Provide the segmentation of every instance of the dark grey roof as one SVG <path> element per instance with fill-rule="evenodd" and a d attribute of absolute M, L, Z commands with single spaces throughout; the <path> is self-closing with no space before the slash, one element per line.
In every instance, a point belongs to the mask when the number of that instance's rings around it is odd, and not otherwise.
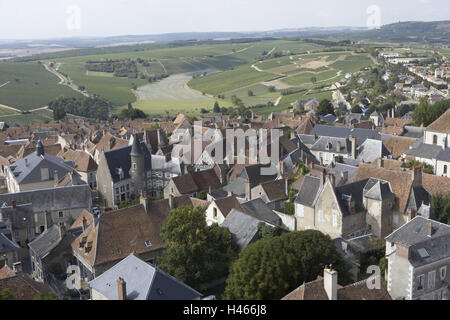
<path fill-rule="evenodd" d="M 366 185 L 364 186 L 364 190 L 363 195 L 368 198 L 376 200 L 384 200 L 390 198 L 394 198 L 395 196 L 392 191 L 389 182 L 379 180 L 370 178 Z"/>
<path fill-rule="evenodd" d="M 33 207 L 31 203 L 22 204 L 16 205 L 16 207 L 11 206 L 4 203 L 0 203 L 0 220 L 8 220 L 12 224 L 13 230 L 16 229 L 35 228 L 35 223 Z"/>
<path fill-rule="evenodd" d="M 6 235 L 1 232 L 0 233 L 0 253 L 5 253 L 9 252 L 14 251 L 20 248 L 20 246 L 12 240 L 7 237 Z"/>
<path fill-rule="evenodd" d="M 331 114 L 328 114 L 324 116 L 320 116 L 321 120 L 322 120 L 330 124 L 335 122 L 337 118 L 335 118 L 337 117 Z"/>
<path fill-rule="evenodd" d="M 364 188 L 369 180 L 370 179 L 364 179 L 358 181 L 341 186 L 335 188 L 336 197 L 341 209 L 343 216 L 353 214 L 349 210 L 348 206 L 347 201 L 350 200 L 354 203 L 354 214 L 365 210 L 363 203 L 363 196 Z"/>
<path fill-rule="evenodd" d="M 377 140 L 381 140 L 381 137 L 378 131 L 369 129 L 353 128 L 340 127 L 324 125 L 316 125 L 310 134 L 325 137 L 346 138 L 351 135 L 356 138 L 356 143 L 358 146 L 362 144 L 368 138 Z"/>
<path fill-rule="evenodd" d="M 421 216 L 417 216 L 410 221 L 402 226 L 386 237 L 386 240 L 393 243 L 401 243 L 404 245 L 410 246 L 409 262 L 416 267 L 432 263 L 439 260 L 450 257 L 450 226 Z M 422 257 L 418 251 L 422 249 L 425 249 L 428 255 L 427 257 Z M 430 222 L 434 232 L 429 237 Z"/>
<path fill-rule="evenodd" d="M 315 140 L 315 139 L 314 135 L 301 134 L 297 134 L 296 136 L 303 144 L 307 144 L 310 145 L 314 144 Z"/>
<path fill-rule="evenodd" d="M 345 173 L 346 172 L 347 177 L 347 181 L 349 181 L 353 180 L 357 173 L 358 169 L 358 167 L 352 165 L 340 163 L 339 162 L 334 164 L 334 167 L 329 170 L 329 173 L 333 174 L 338 177 Z M 336 179 L 337 183 L 338 179 Z"/>
<path fill-rule="evenodd" d="M 240 177 L 236 177 L 234 180 L 222 188 L 226 191 L 232 192 L 232 194 L 237 196 L 240 197 L 245 197 L 245 179 Z"/>
<path fill-rule="evenodd" d="M 244 179 L 249 179 L 251 188 L 260 184 L 267 181 L 275 180 L 277 177 L 277 172 L 271 175 L 268 175 L 262 174 L 264 168 L 269 168 L 270 166 L 271 165 L 259 164 L 255 164 L 253 165 L 249 165 L 244 168 L 239 176 L 240 177 Z"/>
<path fill-rule="evenodd" d="M 258 220 L 266 222 L 275 226 L 281 226 L 282 224 L 281 218 L 271 210 L 269 206 L 260 198 L 255 199 L 241 203 L 240 206 L 244 209 L 246 213 L 258 219 Z"/>
<path fill-rule="evenodd" d="M 232 209 L 224 220 L 220 226 L 228 228 L 231 234 L 233 241 L 238 245 L 241 250 L 248 246 L 255 238 L 258 232 L 258 224 L 262 221 L 254 217 L 247 214 L 241 212 L 235 209 Z"/>
<path fill-rule="evenodd" d="M 361 162 L 361 160 L 349 158 L 345 158 L 344 156 L 343 160 L 343 163 L 347 165 L 354 166 L 359 166 L 359 165 Z"/>
<path fill-rule="evenodd" d="M 433 211 L 431 207 L 431 205 L 426 205 L 428 204 L 423 203 L 420 207 L 418 211 L 417 210 L 417 214 L 425 218 L 429 219 L 433 219 L 434 217 Z"/>
<path fill-rule="evenodd" d="M 435 159 L 443 150 L 441 146 L 429 144 L 421 143 L 415 148 L 412 148 L 404 152 L 407 156 L 408 155 L 416 157 L 430 159 Z"/>
<path fill-rule="evenodd" d="M 415 186 L 411 188 L 411 192 L 409 198 L 408 204 L 408 208 L 413 208 L 414 210 L 418 210 L 422 205 L 423 203 L 428 204 L 430 203 L 430 197 L 431 199 L 430 193 L 421 186 Z"/>
<path fill-rule="evenodd" d="M 325 137 L 321 137 L 316 140 L 316 142 L 311 146 L 310 150 L 317 151 L 321 151 L 337 153 L 348 153 L 350 152 L 349 147 L 345 138 Z M 340 145 L 339 150 L 338 149 L 338 145 Z"/>
<path fill-rule="evenodd" d="M 69 209 L 84 208 L 90 210 L 92 206 L 92 189 L 87 184 L 83 185 L 68 186 L 57 188 L 43 189 L 13 193 L 0 194 L 0 204 L 12 205 L 12 201 L 16 201 L 17 205 L 22 204 L 32 204 L 34 212 L 55 211 L 61 211 Z"/>
<path fill-rule="evenodd" d="M 37 255 L 42 259 L 46 257 L 61 241 L 62 239 L 61 235 L 60 226 L 54 224 L 49 228 L 47 229 L 41 234 L 31 242 L 27 245 L 33 250 L 33 252 Z"/>
<path fill-rule="evenodd" d="M 366 163 L 368 162 L 372 162 L 379 158 L 387 157 L 387 156 L 391 155 L 390 153 L 381 140 L 368 139 L 357 149 L 357 159 L 362 161 Z"/>
<path fill-rule="evenodd" d="M 441 161 L 450 162 L 450 147 L 447 148 L 442 150 L 436 157 L 436 159 Z"/>
<path fill-rule="evenodd" d="M 36 154 L 39 156 L 46 154 L 45 153 L 44 147 L 41 141 L 42 140 L 38 140 L 36 147 Z"/>
<path fill-rule="evenodd" d="M 298 194 L 294 202 L 311 207 L 314 205 L 314 202 L 316 198 L 320 188 L 320 178 L 315 177 L 310 175 L 308 175 L 304 177 L 302 184 L 300 187 Z"/>
<path fill-rule="evenodd" d="M 202 294 L 159 269 L 131 254 L 93 280 L 89 282 L 89 286 L 111 300 L 118 300 L 118 293 L 117 280 L 120 276 L 126 282 L 127 300 L 193 300 L 202 296 Z"/>
<path fill-rule="evenodd" d="M 133 134 L 133 141 L 131 149 L 130 155 L 135 156 L 144 155 L 144 153 L 141 148 L 140 146 L 138 134 Z"/>
<path fill-rule="evenodd" d="M 402 136 L 413 138 L 419 138 L 423 136 L 424 132 L 424 128 L 422 127 L 408 126 L 404 126 L 404 132 Z"/>
<path fill-rule="evenodd" d="M 129 179 L 130 177 L 129 173 L 131 166 L 131 156 L 132 146 L 127 146 L 125 147 L 119 148 L 108 151 L 104 153 L 106 160 L 113 182 L 117 182 L 121 180 L 120 175 L 118 169 L 121 169 L 123 173 L 123 179 Z M 140 142 L 140 149 L 144 156 L 144 160 L 145 170 L 147 171 L 151 170 L 152 166 L 151 154 L 148 149 L 144 142 Z"/>
<path fill-rule="evenodd" d="M 47 154 L 38 155 L 35 151 L 27 156 L 11 165 L 7 167 L 14 175 L 17 183 L 33 183 L 42 181 L 41 168 L 48 168 L 49 180 L 54 180 L 54 172 L 56 169 L 59 179 L 74 169 L 73 163 L 70 161 L 65 161 L 64 159 Z"/>

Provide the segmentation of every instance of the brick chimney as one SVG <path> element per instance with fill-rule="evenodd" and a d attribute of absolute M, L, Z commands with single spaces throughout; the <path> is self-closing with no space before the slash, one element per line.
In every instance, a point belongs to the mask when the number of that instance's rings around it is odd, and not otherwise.
<path fill-rule="evenodd" d="M 324 272 L 324 277 L 323 282 L 324 280 L 324 288 L 327 294 L 329 300 L 337 300 L 337 287 L 338 285 L 337 280 L 338 276 L 337 271 L 334 270 L 330 267 L 325 267 Z"/>
<path fill-rule="evenodd" d="M 117 279 L 118 293 L 118 300 L 127 300 L 126 283 L 124 279 L 120 277 Z"/>
<path fill-rule="evenodd" d="M 82 231 L 84 232 L 86 230 L 87 224 L 87 219 L 84 217 L 83 216 L 82 223 Z"/>
<path fill-rule="evenodd" d="M 18 262 L 13 263 L 13 270 L 17 275 L 17 273 L 21 273 L 22 271 L 22 264 L 19 260 Z"/>
<path fill-rule="evenodd" d="M 245 179 L 245 183 L 244 181 L 245 187 L 245 194 L 246 200 L 251 200 L 251 192 L 250 181 L 249 179 Z"/>
<path fill-rule="evenodd" d="M 422 167 L 420 166 L 415 166 L 412 171 L 411 177 L 412 181 L 412 186 L 415 187 L 422 186 Z"/>
<path fill-rule="evenodd" d="M 430 220 L 428 227 L 428 231 L 427 233 L 430 238 L 433 234 L 434 232 L 433 226 L 431 221 Z"/>

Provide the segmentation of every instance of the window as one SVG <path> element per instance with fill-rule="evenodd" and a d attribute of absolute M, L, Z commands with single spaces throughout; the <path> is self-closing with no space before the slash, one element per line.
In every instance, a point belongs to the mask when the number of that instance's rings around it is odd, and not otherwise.
<path fill-rule="evenodd" d="M 395 226 L 396 225 L 399 223 L 399 218 L 397 214 L 394 214 L 393 221 Z"/>
<path fill-rule="evenodd" d="M 136 163 L 133 163 L 132 166 L 133 166 L 133 170 L 136 170 L 137 166 Z"/>
<path fill-rule="evenodd" d="M 318 218 L 318 222 L 321 223 L 322 223 L 324 219 L 323 215 L 323 211 L 321 210 L 319 210 Z"/>
<path fill-rule="evenodd" d="M 213 208 L 213 216 L 216 220 L 217 216 L 217 208 Z"/>
<path fill-rule="evenodd" d="M 435 278 L 436 272 L 434 271 L 432 271 L 428 273 L 428 288 L 434 288 L 435 286 Z"/>
<path fill-rule="evenodd" d="M 438 139 L 437 135 L 433 135 L 433 144 L 436 145 L 437 143 L 437 139 Z"/>
<path fill-rule="evenodd" d="M 424 287 L 424 275 L 419 275 L 417 278 L 417 290 L 422 290 Z"/>
<path fill-rule="evenodd" d="M 63 218 L 64 216 L 63 212 L 61 211 L 58 212 L 59 218 Z"/>
<path fill-rule="evenodd" d="M 47 168 L 41 168 L 41 181 L 44 181 L 49 180 L 49 169 Z"/>
<path fill-rule="evenodd" d="M 300 217 L 304 217 L 304 206 L 300 204 L 297 204 L 297 215 Z"/>
<path fill-rule="evenodd" d="M 443 168 L 443 174 L 447 174 L 447 165 L 444 165 Z"/>
<path fill-rule="evenodd" d="M 130 187 L 128 183 L 126 186 L 126 190 L 129 191 L 130 189 Z"/>
<path fill-rule="evenodd" d="M 445 279 L 446 275 L 446 266 L 444 266 L 440 268 L 440 279 L 443 280 Z"/>
<path fill-rule="evenodd" d="M 333 227 L 335 227 L 336 229 L 337 225 L 337 214 L 335 213 L 333 213 L 333 219 L 332 217 L 333 221 L 332 219 Z"/>

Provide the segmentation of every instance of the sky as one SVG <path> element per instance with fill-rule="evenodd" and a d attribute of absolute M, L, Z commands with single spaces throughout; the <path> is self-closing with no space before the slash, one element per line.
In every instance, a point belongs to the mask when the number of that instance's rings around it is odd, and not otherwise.
<path fill-rule="evenodd" d="M 401 21 L 429 21 L 450 19 L 450 6 L 448 0 L 292 0 L 37 0 L 0 0 L 0 39 L 33 39 L 90 36 L 102 36 L 152 34 L 179 32 L 255 31 L 260 31 L 290 28 L 344 26 L 376 26 Z"/>

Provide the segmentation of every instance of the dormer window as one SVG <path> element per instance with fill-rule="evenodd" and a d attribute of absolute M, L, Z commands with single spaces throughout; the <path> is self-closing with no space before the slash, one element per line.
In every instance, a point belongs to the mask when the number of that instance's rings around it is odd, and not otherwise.
<path fill-rule="evenodd" d="M 137 165 L 138 164 L 134 163 L 132 165 L 133 170 L 136 170 L 137 169 Z"/>
<path fill-rule="evenodd" d="M 152 245 L 150 241 L 151 240 L 147 240 L 146 242 L 145 240 L 145 244 L 147 248 L 151 247 Z"/>

